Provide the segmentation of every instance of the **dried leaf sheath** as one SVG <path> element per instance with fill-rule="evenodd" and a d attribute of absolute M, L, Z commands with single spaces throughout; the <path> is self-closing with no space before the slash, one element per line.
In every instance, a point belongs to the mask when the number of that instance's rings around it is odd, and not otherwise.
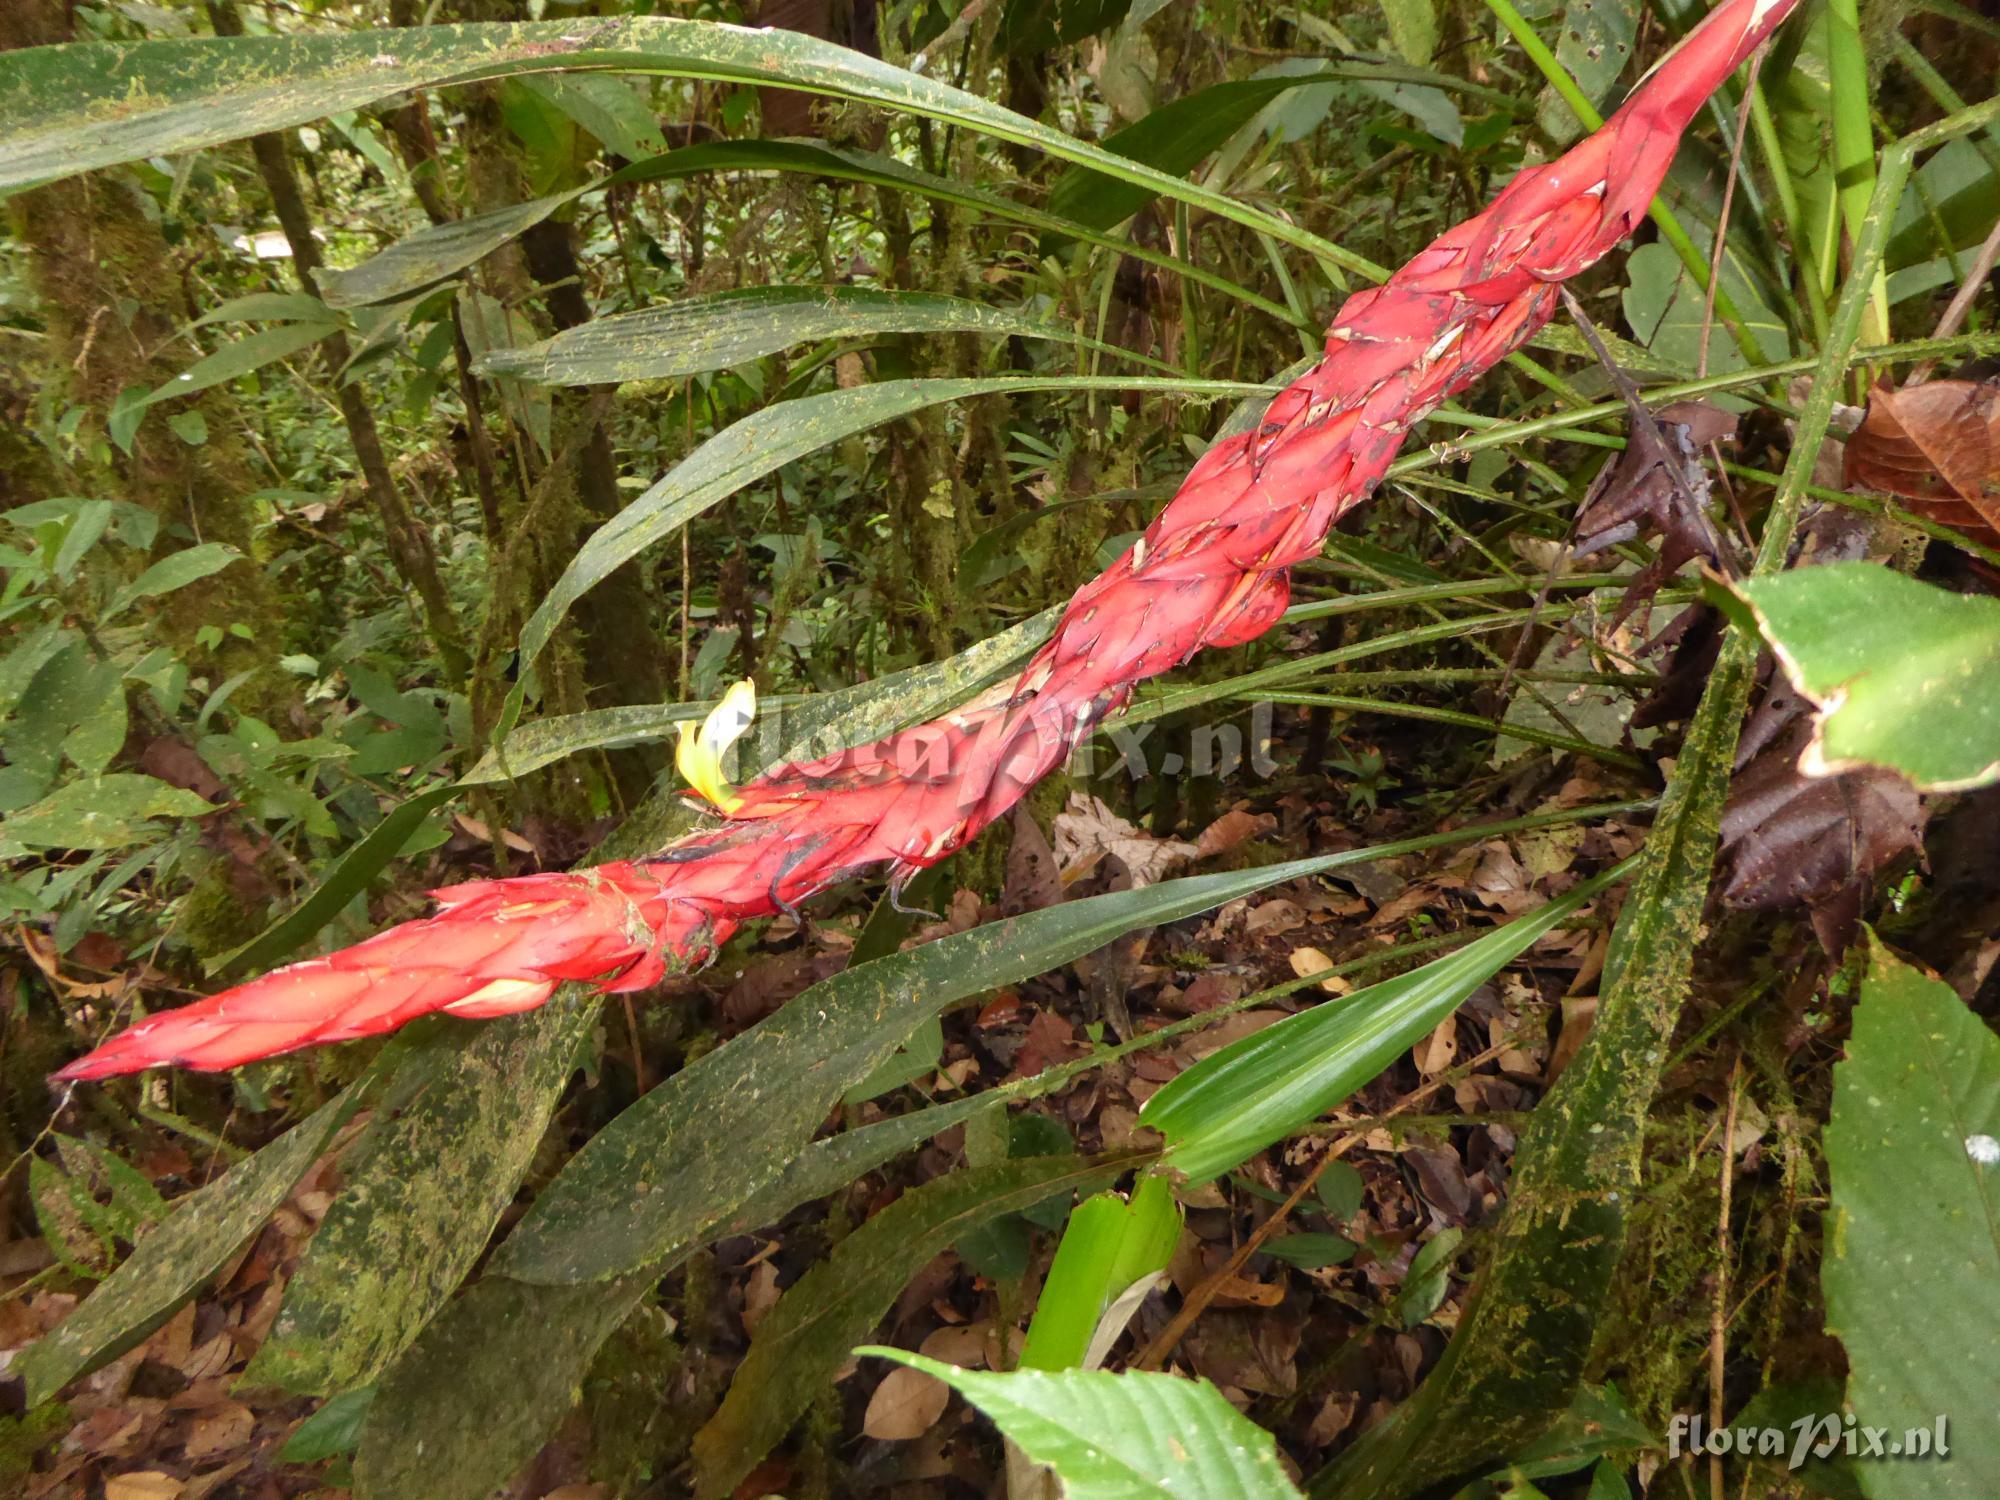
<path fill-rule="evenodd" d="M 1662 181 L 1680 136 L 1709 94 L 1789 12 L 1796 0 L 1724 0 L 1602 128 L 1555 162 L 1522 171 L 1483 213 L 1445 233 L 1382 286 L 1352 296 L 1331 325 L 1323 362 L 1280 394 L 1257 430 L 1211 447 L 1138 544 L 1074 596 L 1050 641 L 1019 676 L 936 721 L 816 762 L 778 767 L 746 787 L 720 827 L 696 834 L 643 861 L 444 889 L 439 914 L 140 1023 L 63 1070 L 61 1078 L 97 1078 L 163 1064 L 219 1069 L 299 1047 L 380 1033 L 435 1010 L 482 1018 L 536 1007 L 565 979 L 630 990 L 656 982 L 669 964 L 699 965 L 745 920 L 773 914 L 868 868 L 887 864 L 898 881 L 950 854 L 1011 807 L 1144 680 L 1182 663 L 1203 647 L 1242 644 L 1267 630 L 1288 604 L 1288 568 L 1316 553 L 1334 521 L 1373 492 L 1414 423 L 1509 354 L 1551 317 L 1556 284 L 1597 261 L 1633 229 Z"/>

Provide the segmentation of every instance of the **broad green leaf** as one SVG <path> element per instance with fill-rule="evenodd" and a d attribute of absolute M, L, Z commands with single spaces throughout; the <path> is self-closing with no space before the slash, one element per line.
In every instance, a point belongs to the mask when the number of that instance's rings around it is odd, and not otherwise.
<path fill-rule="evenodd" d="M 1303 1269 L 1315 1269 L 1347 1263 L 1359 1248 L 1354 1242 L 1341 1235 L 1324 1232 L 1300 1232 L 1280 1236 L 1265 1243 L 1261 1252 L 1279 1261 Z"/>
<path fill-rule="evenodd" d="M 297 125 L 417 90 L 521 74 L 584 70 L 653 73 L 742 84 L 785 86 L 938 119 L 1088 166 L 1252 228 L 1364 276 L 1377 268 L 1279 217 L 1102 150 L 966 91 L 805 34 L 661 17 L 578 18 L 559 21 L 435 26 L 398 30 L 76 44 L 19 50 L 0 57 L 0 114 L 12 127 L 0 144 L 0 192 L 113 164 L 178 153 Z M 144 93 L 133 93 L 133 78 L 148 80 Z"/>
<path fill-rule="evenodd" d="M 516 80 L 519 86 L 535 94 L 583 128 L 613 154 L 634 161 L 663 154 L 668 147 L 647 97 L 651 85 L 642 82 L 635 90 L 633 82 L 618 76 L 555 73 L 545 75 L 527 74 Z"/>
<path fill-rule="evenodd" d="M 574 602 L 616 569 L 731 494 L 796 460 L 844 438 L 933 405 L 981 395 L 1029 391 L 1136 390 L 1198 397 L 1240 395 L 1260 387 L 1232 382 L 1131 378 L 1010 376 L 882 382 L 810 396 L 761 409 L 716 434 L 587 539 L 523 627 L 519 653 L 524 663 L 534 661 Z"/>
<path fill-rule="evenodd" d="M 30 1406 L 50 1398 L 68 1383 L 137 1344 L 222 1267 L 261 1226 L 330 1143 L 365 1094 L 367 1075 L 309 1118 L 208 1185 L 178 1201 L 166 1221 L 141 1238 L 130 1257 L 62 1323 L 15 1358 L 11 1369 L 25 1381 Z"/>
<path fill-rule="evenodd" d="M 1619 80 L 1631 56 L 1641 7 L 1626 0 L 1571 0 L 1562 8 L 1554 54 L 1581 90 L 1604 115 L 1615 102 Z M 1538 111 L 1538 123 L 1552 140 L 1564 146 L 1580 137 L 1585 126 L 1552 86 L 1544 88 Z"/>
<path fill-rule="evenodd" d="M 1426 66 L 1431 62 L 1438 41 L 1438 23 L 1433 0 L 1380 0 L 1390 39 L 1396 50 L 1408 62 L 1417 66 Z"/>
<path fill-rule="evenodd" d="M 0 820 L 0 839 L 41 848 L 106 849 L 122 847 L 147 839 L 159 830 L 150 819 L 199 817 L 215 812 L 216 806 L 197 794 L 140 773 L 121 772 L 83 778 L 66 784 L 38 802 Z"/>
<path fill-rule="evenodd" d="M 696 1060 L 622 1113 L 564 1167 L 495 1256 L 494 1269 L 523 1280 L 566 1281 L 614 1276 L 654 1260 L 669 1246 L 700 1238 L 785 1168 L 840 1095 L 892 1053 L 926 1019 L 977 993 L 1046 972 L 1140 926 L 1162 925 L 1275 884 L 1367 861 L 1602 814 L 1603 808 L 1573 811 L 1243 871 L 1195 877 L 1079 900 L 953 935 L 850 968 L 806 990 L 764 1021 Z"/>
<path fill-rule="evenodd" d="M 1653 360 L 1675 371 L 1694 372 L 1701 351 L 1705 296 L 1672 246 L 1656 240 L 1635 249 L 1627 259 L 1622 306 L 1635 341 L 1647 348 Z M 1783 319 L 1769 309 L 1733 253 L 1725 254 L 1721 282 L 1767 361 L 1781 360 L 1789 352 L 1790 336 Z M 1708 336 L 1709 369 L 1721 373 L 1742 372 L 1750 362 L 1719 321 Z"/>
<path fill-rule="evenodd" d="M 889 1359 L 923 1371 L 955 1388 L 1031 1459 L 1056 1471 L 1066 1500 L 1219 1500 L 1294 1500 L 1300 1493 L 1284 1473 L 1272 1435 L 1241 1414 L 1209 1382 L 1150 1372 L 990 1372 L 965 1370 L 901 1350 L 868 1345 L 855 1352 Z"/>
<path fill-rule="evenodd" d="M 1109 1312 L 1136 1287 L 1148 1289 L 1167 1264 L 1181 1235 L 1182 1215 L 1164 1176 L 1148 1175 L 1142 1178 L 1128 1200 L 1114 1192 L 1097 1194 L 1078 1206 L 1069 1218 L 1040 1294 L 1019 1360 L 1022 1368 L 1053 1370 L 1093 1367 L 1100 1326 Z"/>
<path fill-rule="evenodd" d="M 1424 1323 L 1440 1306 L 1448 1288 L 1450 1270 L 1463 1242 L 1464 1232 L 1456 1227 L 1446 1227 L 1425 1243 L 1414 1258 L 1392 1304 L 1392 1310 L 1408 1329 Z"/>
<path fill-rule="evenodd" d="M 760 1323 L 719 1410 L 694 1438 L 697 1497 L 725 1497 L 780 1439 L 878 1322 L 915 1273 L 973 1229 L 1001 1215 L 1034 1207 L 1055 1195 L 1096 1190 L 1146 1158 L 1130 1155 L 1092 1160 L 1064 1155 L 1026 1158 L 962 1170 L 915 1187 L 842 1240 L 829 1257 L 788 1288 Z"/>
<path fill-rule="evenodd" d="M 1818 709 L 1815 735 L 1801 762 L 1807 775 L 1831 775 L 1863 765 L 1889 766 L 1928 792 L 1966 790 L 2000 780 L 2000 600 L 1956 594 L 1872 563 L 1856 562 L 1805 568 L 1743 582 L 1736 589 L 1792 683 Z"/>
<path fill-rule="evenodd" d="M 384 1375 L 364 1417 L 354 1464 L 354 1500 L 486 1500 L 532 1458 L 575 1404 L 593 1357 L 655 1284 L 653 1276 L 637 1275 L 622 1280 L 559 1287 L 533 1286 L 497 1277 L 485 1277 L 443 1310 L 404 1357 Z"/>
<path fill-rule="evenodd" d="M 307 293 L 284 293 L 260 292 L 229 299 L 195 320 L 189 327 L 199 327 L 218 323 L 252 321 L 290 321 L 332 323 L 338 321 L 329 306 L 320 299 Z"/>
<path fill-rule="evenodd" d="M 352 1451 L 358 1445 L 362 1423 L 375 1395 L 375 1387 L 370 1385 L 343 1392 L 331 1398 L 296 1428 L 279 1452 L 279 1461 L 290 1464 L 312 1463 Z"/>
<path fill-rule="evenodd" d="M 1992 1337 L 2000 1290 L 2000 1037 L 1945 984 L 1897 960 L 1877 941 L 1870 941 L 1867 971 L 1834 1092 L 1825 1142 L 1832 1201 L 1823 1274 L 1829 1330 L 1839 1335 L 1849 1360 L 1848 1403 L 1861 1424 L 1884 1428 L 1899 1442 L 1909 1433 L 1944 1434 L 1951 1458 L 1860 1462 L 1854 1468 L 1871 1500 L 1983 1500 L 1993 1489 L 1990 1456 L 2000 1452 L 2000 1418 L 1990 1397 L 2000 1379 L 2000 1343 Z"/>
<path fill-rule="evenodd" d="M 434 285 L 482 260 L 578 197 L 582 189 L 527 200 L 483 213 L 421 228 L 347 270 L 322 272 L 320 281 L 327 304 L 334 308 L 350 308 L 399 300 Z"/>
<path fill-rule="evenodd" d="M 1410 973 L 1298 1013 L 1227 1046 L 1174 1078 L 1142 1106 L 1141 1120 L 1166 1136 L 1165 1165 L 1198 1182 L 1220 1175 L 1314 1119 L 1372 1079 L 1437 1026 L 1503 966 L 1576 913 L 1585 903 L 1630 872 L 1622 865 L 1440 959 Z"/>
<path fill-rule="evenodd" d="M 151 391 L 120 397 L 113 414 L 121 447 L 129 447 L 129 439 L 145 409 L 157 403 L 199 393 L 290 356 L 328 336 L 333 324 L 314 321 L 285 324 L 253 332 L 225 345 Z"/>
<path fill-rule="evenodd" d="M 170 554 L 149 566 L 140 576 L 119 589 L 105 607 L 101 619 L 109 621 L 142 599 L 171 593 L 218 572 L 243 558 L 242 554 L 229 545 L 211 542 L 197 544 Z"/>
<path fill-rule="evenodd" d="M 585 385 L 680 377 L 734 366 L 808 341 L 886 333 L 969 332 L 1071 340 L 1072 331 L 1026 314 L 945 295 L 836 285 L 749 287 L 690 297 L 655 307 L 595 319 L 525 348 L 491 350 L 476 364 L 477 373 L 506 376 L 542 385 Z"/>

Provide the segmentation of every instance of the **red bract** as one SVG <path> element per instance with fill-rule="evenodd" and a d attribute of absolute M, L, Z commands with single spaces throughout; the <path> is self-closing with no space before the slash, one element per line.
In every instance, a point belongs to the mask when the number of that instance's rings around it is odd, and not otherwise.
<path fill-rule="evenodd" d="M 897 883 L 955 851 L 1014 804 L 1144 680 L 1179 665 L 1203 647 L 1238 645 L 1264 632 L 1287 607 L 1289 567 L 1316 554 L 1334 521 L 1373 492 L 1414 423 L 1523 343 L 1556 310 L 1556 284 L 1595 262 L 1633 230 L 1664 177 L 1681 134 L 1710 93 L 1789 12 L 1796 0 L 1724 0 L 1602 128 L 1555 162 L 1521 171 L 1485 212 L 1445 233 L 1383 285 L 1350 297 L 1330 327 L 1324 361 L 1275 398 L 1256 430 L 1213 445 L 1138 543 L 1071 600 L 1051 639 L 1020 675 L 936 721 L 818 761 L 777 767 L 747 787 L 721 827 L 695 834 L 642 862 L 450 888 L 440 914 L 143 1022 L 61 1071 L 60 1078 L 96 1078 L 162 1064 L 219 1069 L 306 1045 L 383 1032 L 433 1010 L 478 1017 L 533 1008 L 564 979 L 597 980 L 601 988 L 636 988 L 659 978 L 666 960 L 698 966 L 745 920 L 774 914 L 858 872 L 885 864 Z"/>

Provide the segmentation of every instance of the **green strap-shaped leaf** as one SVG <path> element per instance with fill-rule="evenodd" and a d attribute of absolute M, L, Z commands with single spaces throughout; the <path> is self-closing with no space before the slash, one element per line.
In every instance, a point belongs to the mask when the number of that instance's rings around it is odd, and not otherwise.
<path fill-rule="evenodd" d="M 0 191 L 100 167 L 211 146 L 369 105 L 414 90 L 521 74 L 584 70 L 622 71 L 789 87 L 942 120 L 1098 169 L 1117 180 L 1139 183 L 1366 276 L 1373 265 L 1270 213 L 1094 147 L 968 92 L 801 33 L 659 17 L 621 17 L 507 24 L 466 24 L 356 33 L 155 40 L 137 43 L 81 43 L 19 50 L 0 57 L 0 116 L 11 124 L 0 144 Z"/>
<path fill-rule="evenodd" d="M 725 1497 L 782 1437 L 923 1265 L 982 1224 L 1068 1193 L 1096 1191 L 1147 1157 L 1127 1155 L 1091 1160 L 1067 1156 L 1031 1157 L 963 1170 L 916 1187 L 841 1241 L 831 1256 L 787 1289 L 761 1322 L 720 1409 L 694 1439 L 697 1496 Z"/>
<path fill-rule="evenodd" d="M 719 432 L 587 539 L 525 624 L 519 646 L 522 662 L 533 662 L 576 600 L 615 570 L 721 500 L 795 460 L 842 439 L 933 405 L 981 395 L 1031 391 L 1138 390 L 1197 397 L 1241 395 L 1264 387 L 1235 382 L 1130 378 L 1010 376 L 882 382 L 810 396 L 761 409 Z"/>
<path fill-rule="evenodd" d="M 525 348 L 491 350 L 478 361 L 476 371 L 546 385 L 583 385 L 681 377 L 737 365 L 809 341 L 893 333 L 980 333 L 1072 341 L 1072 331 L 1027 314 L 941 294 L 834 285 L 749 287 L 690 297 L 650 308 L 592 320 Z"/>
<path fill-rule="evenodd" d="M 70 1382 L 137 1344 L 210 1279 L 274 1212 L 317 1157 L 325 1151 L 367 1091 L 372 1071 L 306 1120 L 216 1180 L 177 1202 L 169 1218 L 139 1240 L 131 1256 L 56 1328 L 18 1356 L 11 1367 L 24 1380 L 29 1405 L 45 1401 Z"/>
<path fill-rule="evenodd" d="M 923 1371 L 951 1386 L 982 1411 L 1027 1457 L 1054 1470 L 1066 1500 L 1293 1500 L 1300 1494 L 1283 1470 L 1272 1435 L 1241 1414 L 1208 1382 L 1149 1372 L 1018 1371 L 1006 1373 L 966 1370 L 901 1350 L 869 1345 L 855 1352 L 886 1358 Z"/>
<path fill-rule="evenodd" d="M 908 668 L 876 680 L 827 693 L 762 699 L 750 741 L 770 763 L 840 746 L 866 743 L 971 696 L 1001 673 L 1019 664 L 1048 637 L 1058 614 L 1051 608 L 943 661 Z M 515 778 L 583 751 L 653 743 L 667 736 L 680 722 L 700 722 L 716 706 L 711 700 L 685 704 L 627 705 L 532 721 L 515 729 L 459 782 L 464 787 Z"/>
<path fill-rule="evenodd" d="M 1309 1122 L 1368 1082 L 1425 1036 L 1503 966 L 1576 913 L 1589 900 L 1629 873 L 1629 861 L 1431 964 L 1340 999 L 1327 1001 L 1234 1043 L 1183 1072 L 1145 1102 L 1140 1119 L 1166 1136 L 1165 1164 L 1197 1182 L 1222 1174 Z"/>
<path fill-rule="evenodd" d="M 319 280 L 328 307 L 349 308 L 399 300 L 438 283 L 479 262 L 581 195 L 584 188 L 513 203 L 487 212 L 423 227 L 347 270 L 321 273 Z"/>
<path fill-rule="evenodd" d="M 1296 317 L 1290 309 L 1245 288 L 1196 262 L 1189 262 L 994 193 L 965 180 L 928 173 L 890 157 L 810 140 L 750 140 L 701 143 L 622 169 L 607 180 L 611 184 L 675 179 L 702 172 L 735 170 L 799 173 L 884 187 L 962 206 L 996 219 L 1021 224 L 1048 236 L 1081 240 L 1167 270 L 1288 322 Z"/>
<path fill-rule="evenodd" d="M 1927 791 L 1965 791 L 2000 778 L 2000 600 L 1956 594 L 1871 563 L 1853 562 L 1806 568 L 1744 581 L 1736 590 L 1795 687 L 1818 707 L 1816 734 L 1801 763 L 1809 774 L 1833 774 L 1864 765 L 1888 766 Z"/>
<path fill-rule="evenodd" d="M 1993 1492 L 1993 1456 L 2000 1453 L 2000 1417 L 1991 1394 L 2000 1384 L 2000 1340 L 1995 1339 L 1996 1288 L 2000 1288 L 2000 1037 L 1946 985 L 1899 961 L 1873 940 L 1845 1061 L 1836 1068 L 1832 1109 L 1824 1140 L 1833 1194 L 1823 1273 L 1829 1329 L 1841 1337 L 1849 1362 L 1848 1402 L 1861 1424 L 1883 1428 L 1900 1445 L 1919 1432 L 1949 1445 L 1950 1457 L 1858 1462 L 1870 1500 L 1979 1500 Z"/>
<path fill-rule="evenodd" d="M 1178 177 L 1189 172 L 1274 99 L 1295 88 L 1334 83 L 1415 83 L 1471 94 L 1510 110 L 1518 107 L 1512 97 L 1425 69 L 1388 64 L 1328 62 L 1308 72 L 1275 74 L 1218 83 L 1173 100 L 1103 140 L 1102 149 Z M 1048 212 L 1103 231 L 1130 217 L 1160 194 L 1146 185 L 1116 179 L 1085 165 L 1067 169 L 1049 192 Z"/>

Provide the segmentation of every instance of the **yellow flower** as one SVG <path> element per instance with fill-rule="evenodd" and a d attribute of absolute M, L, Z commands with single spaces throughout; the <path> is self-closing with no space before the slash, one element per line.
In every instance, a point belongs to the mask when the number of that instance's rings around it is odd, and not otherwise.
<path fill-rule="evenodd" d="M 723 770 L 722 758 L 732 745 L 748 730 L 756 715 L 756 693 L 753 681 L 743 679 L 732 686 L 697 730 L 692 723 L 682 722 L 675 765 L 693 789 L 724 812 L 733 811 L 742 801 Z"/>

